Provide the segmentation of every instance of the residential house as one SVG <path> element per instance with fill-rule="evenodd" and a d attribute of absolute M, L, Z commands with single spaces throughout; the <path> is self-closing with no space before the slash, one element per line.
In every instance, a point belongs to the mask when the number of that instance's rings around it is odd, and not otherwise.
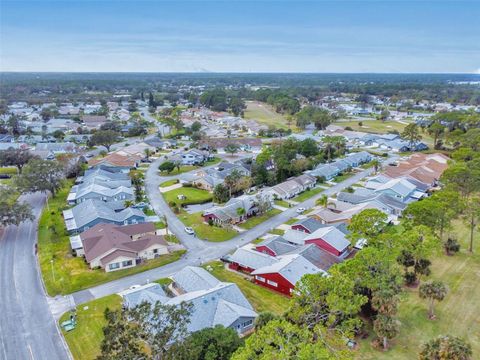
<path fill-rule="evenodd" d="M 281 293 L 286 295 L 291 296 L 298 281 L 306 274 L 311 274 L 326 273 L 313 264 L 300 254 L 291 254 L 289 255 L 284 255 L 277 258 L 277 261 L 269 265 L 254 270 L 251 274 L 254 275 L 255 283 L 259 285 Z"/>
<path fill-rule="evenodd" d="M 100 223 L 78 235 L 83 246 L 83 252 L 86 260 L 92 269 L 100 267 L 104 269 L 108 272 L 133 267 L 139 264 L 143 260 L 152 259 L 169 253 L 168 244 L 163 237 L 155 234 L 155 228 L 153 224 L 149 223 L 121 226 L 105 223 Z"/>
<path fill-rule="evenodd" d="M 296 196 L 302 192 L 315 187 L 316 181 L 316 177 L 306 174 L 301 175 L 290 179 L 286 181 L 276 185 L 271 188 L 271 191 L 274 197 L 281 199 L 288 199 Z"/>
<path fill-rule="evenodd" d="M 265 240 L 256 245 L 255 250 L 275 257 L 288 253 L 296 249 L 298 247 L 285 240 L 282 236 L 277 236 Z"/>
<path fill-rule="evenodd" d="M 175 162 L 179 162 L 183 165 L 199 165 L 212 158 L 213 158 L 213 155 L 205 151 L 200 150 L 196 149 L 192 149 L 177 155 L 171 157 L 171 161 Z"/>
<path fill-rule="evenodd" d="M 127 173 L 132 169 L 137 167 L 142 157 L 135 155 L 124 155 L 117 153 L 113 153 L 101 158 L 89 160 L 89 165 L 93 167 L 99 165 L 103 165 L 107 167 L 116 167 L 122 169 L 122 172 Z"/>
<path fill-rule="evenodd" d="M 215 149 L 219 152 L 225 152 L 225 147 L 232 144 L 238 146 L 241 151 L 251 151 L 255 152 L 260 151 L 262 147 L 262 143 L 261 139 L 257 138 L 210 138 L 206 140 L 200 141 L 200 149 L 208 149 L 212 150 Z"/>
<path fill-rule="evenodd" d="M 85 125 L 89 130 L 94 129 L 98 129 L 104 124 L 108 121 L 107 120 L 106 116 L 102 115 L 83 115 L 81 119 Z"/>
<path fill-rule="evenodd" d="M 169 288 L 174 294 L 179 295 L 190 292 L 195 291 L 203 290 L 215 287 L 222 282 L 220 281 L 203 268 L 191 266 L 186 266 L 181 270 L 176 273 L 170 277 L 172 282 L 169 286 Z"/>
<path fill-rule="evenodd" d="M 406 208 L 407 204 L 387 194 L 377 193 L 372 190 L 365 189 L 358 189 L 353 193 L 341 192 L 337 194 L 337 200 L 348 203 L 356 205 L 364 203 L 375 203 L 385 214 L 396 216 L 400 216 L 405 208 Z"/>
<path fill-rule="evenodd" d="M 63 211 L 63 215 L 65 220 L 67 230 L 71 233 L 79 233 L 89 229 L 99 223 L 109 223 L 119 225 L 124 225 L 141 223 L 145 222 L 146 216 L 141 210 L 133 208 L 124 208 L 123 205 L 116 202 L 106 202 L 95 199 L 89 199 L 68 210 Z"/>
<path fill-rule="evenodd" d="M 120 293 L 124 300 L 124 305 L 129 308 L 134 307 L 145 301 L 152 303 L 160 302 L 165 305 L 173 305 L 177 306 L 184 302 L 192 306 L 186 330 L 190 333 L 219 325 L 233 329 L 241 336 L 248 334 L 253 330 L 255 319 L 258 315 L 240 290 L 237 285 L 232 283 L 220 282 L 203 269 L 193 270 L 189 267 L 183 274 L 171 277 L 177 285 L 176 278 L 183 288 L 193 289 L 170 298 L 163 290 L 159 284 L 148 284 L 135 289 L 130 289 Z M 199 284 L 187 283 L 190 281 L 199 281 Z"/>
<path fill-rule="evenodd" d="M 320 228 L 325 227 L 326 225 L 315 219 L 306 217 L 308 218 L 300 220 L 296 223 L 292 224 L 291 229 L 304 232 L 308 234 L 310 234 L 314 232 Z"/>
<path fill-rule="evenodd" d="M 231 163 L 224 161 L 217 165 L 217 166 L 205 169 L 200 169 L 192 180 L 192 184 L 199 188 L 209 191 L 213 191 L 216 185 L 224 183 L 226 177 L 230 175 L 235 171 L 244 176 L 250 176 L 251 174 L 250 170 L 248 165 L 243 162 L 239 162 Z"/>
<path fill-rule="evenodd" d="M 247 219 L 249 217 L 254 216 L 259 212 L 261 207 L 265 211 L 270 209 L 273 204 L 272 199 L 269 193 L 261 192 L 255 195 L 243 195 L 229 200 L 225 205 L 219 206 L 215 206 L 203 212 L 203 217 L 206 222 L 212 221 L 213 223 L 221 225 L 232 224 L 236 224 Z"/>
<path fill-rule="evenodd" d="M 134 200 L 135 196 L 133 188 L 121 185 L 116 187 L 111 187 L 114 183 L 99 184 L 94 181 L 91 183 L 89 182 L 73 186 L 67 198 L 68 203 L 71 205 L 80 203 L 90 199 L 97 199 L 105 202 Z"/>
<path fill-rule="evenodd" d="M 304 239 L 304 244 L 314 244 L 324 250 L 338 257 L 344 257 L 349 254 L 350 242 L 346 237 L 344 233 L 333 226 L 329 226 L 318 229 L 312 233 L 307 235 Z"/>
<path fill-rule="evenodd" d="M 349 223 L 352 217 L 357 214 L 366 209 L 374 208 L 381 211 L 381 207 L 376 204 L 371 202 L 363 203 L 357 205 L 353 205 L 342 201 L 334 200 L 325 208 L 321 208 L 309 214 L 308 216 L 321 222 L 324 224 L 332 225 L 338 223 Z"/>
<path fill-rule="evenodd" d="M 275 263 L 278 261 L 276 258 L 265 253 L 257 251 L 254 249 L 253 245 L 249 244 L 249 245 L 239 248 L 231 255 L 226 255 L 223 259 L 229 263 L 229 268 L 236 271 L 240 271 L 246 273 L 250 273 L 255 270 Z"/>

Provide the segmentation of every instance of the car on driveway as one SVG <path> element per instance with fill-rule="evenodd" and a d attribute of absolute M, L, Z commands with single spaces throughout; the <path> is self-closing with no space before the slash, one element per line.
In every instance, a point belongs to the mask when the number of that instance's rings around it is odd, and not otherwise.
<path fill-rule="evenodd" d="M 192 235 L 195 233 L 193 229 L 190 227 L 185 227 L 184 229 L 187 234 Z"/>

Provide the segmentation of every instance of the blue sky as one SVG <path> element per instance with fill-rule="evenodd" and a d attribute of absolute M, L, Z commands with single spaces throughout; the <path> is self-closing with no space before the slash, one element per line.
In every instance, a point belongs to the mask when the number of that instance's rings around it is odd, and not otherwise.
<path fill-rule="evenodd" d="M 206 71 L 227 72 L 480 72 L 480 1 L 340 1 L 219 1 L 215 2 L 197 1 L 90 1 L 86 0 L 68 1 L 12 1 L 0 0 L 0 71 L 99 71 L 176 72 Z"/>

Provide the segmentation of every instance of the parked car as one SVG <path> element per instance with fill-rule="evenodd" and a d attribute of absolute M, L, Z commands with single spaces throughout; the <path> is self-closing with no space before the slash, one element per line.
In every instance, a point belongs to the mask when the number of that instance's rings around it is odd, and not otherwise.
<path fill-rule="evenodd" d="M 190 227 L 185 227 L 185 229 L 184 229 L 187 234 L 192 235 L 195 233 L 193 229 Z"/>
<path fill-rule="evenodd" d="M 302 207 L 300 207 L 295 211 L 299 214 L 302 214 L 305 210 L 306 212 L 306 209 Z"/>

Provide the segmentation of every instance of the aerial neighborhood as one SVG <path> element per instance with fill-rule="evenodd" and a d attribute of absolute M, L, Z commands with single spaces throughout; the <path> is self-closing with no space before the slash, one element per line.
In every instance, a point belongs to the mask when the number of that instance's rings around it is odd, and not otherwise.
<path fill-rule="evenodd" d="M 370 353 L 374 359 L 380 349 L 401 346 L 389 341 L 404 333 L 414 311 L 427 312 L 426 299 L 444 300 L 444 287 L 436 281 L 441 273 L 460 271 L 459 259 L 465 260 L 467 246 L 473 250 L 478 218 L 471 209 L 478 209 L 478 134 L 480 111 L 479 103 L 454 102 L 428 95 L 423 101 L 408 92 L 393 96 L 378 83 L 370 96 L 346 85 L 343 90 L 316 92 L 290 87 L 288 93 L 257 80 L 255 85 L 243 81 L 221 88 L 213 82 L 158 82 L 147 90 L 136 85 L 108 87 L 98 96 L 78 88 L 79 96 L 46 93 L 24 96 L 14 91 L 2 104 L 0 116 L 0 183 L 2 218 L 0 237 L 10 238 L 16 230 L 38 221 L 38 232 L 33 241 L 46 301 L 43 309 L 52 317 L 73 359 L 117 359 L 107 351 L 114 345 L 116 332 L 144 329 L 142 346 L 128 333 L 129 349 L 156 348 L 155 335 L 165 336 L 160 348 L 182 359 L 175 347 L 215 336 L 236 343 L 229 356 L 214 359 L 273 359 L 255 356 L 265 351 L 271 331 L 293 331 L 306 337 L 332 330 L 349 329 L 336 342 L 347 354 Z M 425 285 L 439 287 L 442 295 L 427 295 Z M 392 333 L 383 329 L 392 324 Z M 392 301 L 383 307 L 378 303 Z"/>

